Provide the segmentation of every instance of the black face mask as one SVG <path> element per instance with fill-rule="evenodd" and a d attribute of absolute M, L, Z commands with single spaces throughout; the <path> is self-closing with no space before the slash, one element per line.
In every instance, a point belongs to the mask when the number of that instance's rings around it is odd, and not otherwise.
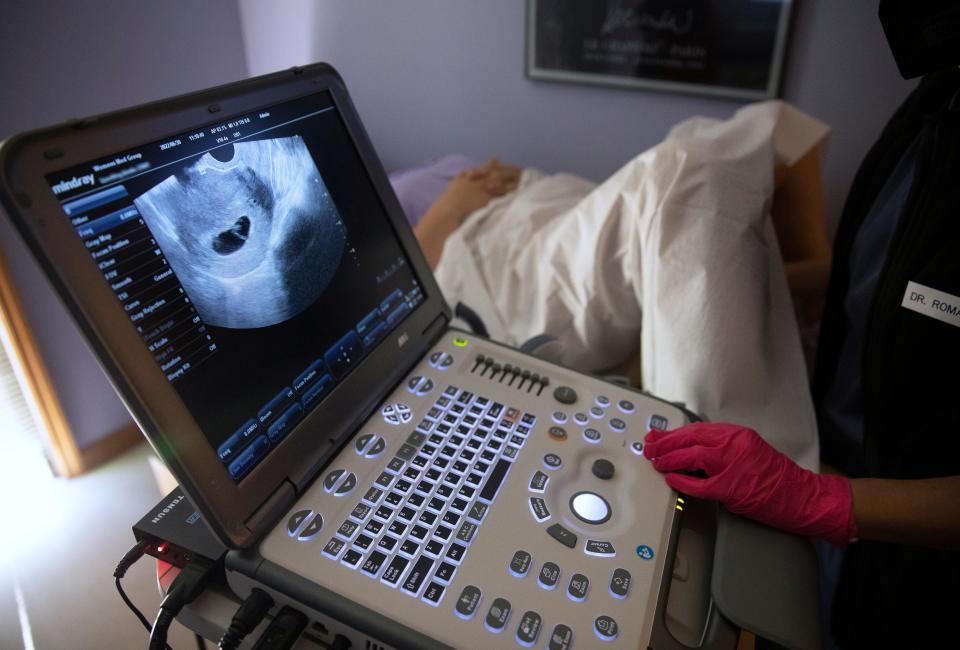
<path fill-rule="evenodd" d="M 956 0 L 881 0 L 879 6 L 879 16 L 887 39 L 901 74 L 906 80 L 940 70 L 957 67 L 960 63 L 960 2 Z"/>

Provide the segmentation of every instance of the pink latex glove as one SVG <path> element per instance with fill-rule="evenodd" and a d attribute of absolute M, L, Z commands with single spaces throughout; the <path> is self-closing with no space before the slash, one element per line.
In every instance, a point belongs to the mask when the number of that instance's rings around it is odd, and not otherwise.
<path fill-rule="evenodd" d="M 856 528 L 852 510 L 852 495 L 849 480 L 841 476 L 818 474 L 802 468 L 762 439 L 754 430 L 737 425 L 717 423 L 696 423 L 670 431 L 652 430 L 646 435 L 643 452 L 657 470 L 666 474 L 666 481 L 674 489 L 687 495 L 719 501 L 730 511 L 782 530 L 803 535 L 824 538 L 835 545 L 844 546 L 855 537 Z M 688 472 L 701 472 L 702 476 L 689 475 Z"/>

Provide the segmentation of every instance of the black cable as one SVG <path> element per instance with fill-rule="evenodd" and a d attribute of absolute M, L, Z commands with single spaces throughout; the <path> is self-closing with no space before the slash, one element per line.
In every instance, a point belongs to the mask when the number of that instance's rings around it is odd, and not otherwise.
<path fill-rule="evenodd" d="M 128 550 L 117 565 L 113 574 L 117 590 L 122 600 L 134 614 L 144 627 L 149 634 L 151 630 L 151 625 L 143 613 L 139 610 L 128 596 L 122 586 L 121 581 L 130 567 L 142 558 L 150 544 L 146 540 L 142 540 Z M 169 646 L 164 644 L 165 650 L 171 650 Z"/>
<path fill-rule="evenodd" d="M 119 579 L 123 578 L 131 566 L 141 559 L 149 545 L 146 540 L 142 540 L 129 549 L 118 563 L 114 571 L 113 576 Z"/>
<path fill-rule="evenodd" d="M 160 650 L 168 646 L 166 641 L 169 627 L 177 614 L 171 609 L 165 609 L 161 608 L 158 612 L 150 633 L 149 646 L 149 650 Z"/>
<path fill-rule="evenodd" d="M 191 562 L 181 569 L 179 575 L 175 578 L 162 602 L 152 629 L 150 636 L 149 650 L 161 650 L 166 647 L 167 632 L 170 624 L 183 607 L 193 601 L 204 589 L 214 574 L 217 564 L 199 556 L 194 558 Z"/>
<path fill-rule="evenodd" d="M 297 640 L 306 626 L 308 621 L 307 617 L 300 612 L 285 605 L 280 611 L 256 643 L 253 650 L 289 650 Z"/>
<path fill-rule="evenodd" d="M 220 639 L 219 644 L 220 650 L 234 650 L 239 647 L 246 636 L 260 624 L 274 604 L 273 599 L 264 591 L 258 588 L 253 588 L 250 594 L 243 602 L 234 615 L 228 628 Z"/>
<path fill-rule="evenodd" d="M 139 620 L 149 634 L 151 627 L 151 625 L 148 620 L 138 608 L 134 604 L 126 594 L 121 584 L 120 578 L 115 578 L 115 584 L 120 596 L 123 601 Z"/>
<path fill-rule="evenodd" d="M 481 336 L 488 337 L 489 333 L 480 315 L 462 302 L 458 302 L 455 307 L 455 316 L 465 321 L 473 332 Z"/>

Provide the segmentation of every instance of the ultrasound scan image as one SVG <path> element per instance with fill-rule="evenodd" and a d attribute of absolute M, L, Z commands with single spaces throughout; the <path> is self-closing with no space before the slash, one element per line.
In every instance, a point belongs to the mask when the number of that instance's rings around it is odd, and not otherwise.
<path fill-rule="evenodd" d="M 202 318 L 207 324 L 234 329 L 262 328 L 289 320 L 310 306 L 328 286 L 339 264 L 346 245 L 346 229 L 301 136 L 281 138 L 236 143 L 207 153 L 138 197 L 134 202 Z"/>

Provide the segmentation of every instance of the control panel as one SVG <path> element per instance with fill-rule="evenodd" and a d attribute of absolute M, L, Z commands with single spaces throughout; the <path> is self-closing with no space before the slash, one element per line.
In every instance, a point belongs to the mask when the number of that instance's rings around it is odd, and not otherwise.
<path fill-rule="evenodd" d="M 643 438 L 650 428 L 668 429 L 686 423 L 686 415 L 673 405 L 452 330 L 417 366 L 292 508 L 285 525 L 271 533 L 259 547 L 264 558 L 394 621 L 453 647 L 542 647 L 554 650 L 601 646 L 645 647 L 649 643 L 662 581 L 672 573 L 666 566 L 681 504 L 643 455 Z"/>

